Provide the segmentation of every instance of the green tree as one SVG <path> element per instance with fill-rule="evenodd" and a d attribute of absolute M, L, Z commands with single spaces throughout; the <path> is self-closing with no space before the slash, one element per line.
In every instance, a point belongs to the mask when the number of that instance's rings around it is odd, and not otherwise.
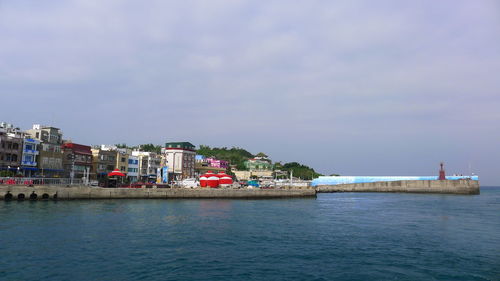
<path fill-rule="evenodd" d="M 227 161 L 231 164 L 236 166 L 238 170 L 245 170 L 246 168 L 244 162 L 255 156 L 243 148 L 235 147 L 230 148 L 225 147 L 219 148 L 215 147 L 211 148 L 210 146 L 200 145 L 199 149 L 197 150 L 197 154 L 202 155 L 206 157 L 213 157 L 218 159 Z"/>
<path fill-rule="evenodd" d="M 293 171 L 293 176 L 296 177 L 307 180 L 310 180 L 317 177 L 322 175 L 316 172 L 315 171 L 314 169 L 296 162 L 289 162 L 291 163 L 286 163 L 282 165 L 280 170 L 286 171 L 290 172 Z"/>
<path fill-rule="evenodd" d="M 149 152 L 153 152 L 159 154 L 161 153 L 161 150 L 162 146 L 160 145 L 155 145 L 151 143 L 149 144 L 143 144 L 138 146 L 138 148 L 142 151 Z"/>

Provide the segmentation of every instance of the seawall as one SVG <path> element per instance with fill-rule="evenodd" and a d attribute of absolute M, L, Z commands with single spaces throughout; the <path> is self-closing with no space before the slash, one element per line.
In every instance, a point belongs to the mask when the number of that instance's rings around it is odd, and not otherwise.
<path fill-rule="evenodd" d="M 105 188 L 81 186 L 72 187 L 50 186 L 35 186 L 31 187 L 25 186 L 0 186 L 0 200 L 46 200 L 53 199 L 62 200 L 85 199 L 179 199 L 183 198 L 190 199 L 258 199 L 287 198 L 316 197 L 316 189 L 310 189 L 217 189 L 197 188 L 193 189 L 179 188 Z"/>
<path fill-rule="evenodd" d="M 389 192 L 412 193 L 431 193 L 454 194 L 480 194 L 479 182 L 475 180 L 412 180 L 410 181 L 388 181 L 378 182 L 331 185 L 318 185 L 316 188 L 317 192 L 321 193 L 336 192 Z"/>

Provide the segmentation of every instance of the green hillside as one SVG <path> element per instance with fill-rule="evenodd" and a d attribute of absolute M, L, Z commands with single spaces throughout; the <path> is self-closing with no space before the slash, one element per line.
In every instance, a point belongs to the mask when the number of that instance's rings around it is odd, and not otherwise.
<path fill-rule="evenodd" d="M 206 157 L 214 157 L 220 160 L 225 160 L 230 162 L 231 164 L 236 165 L 238 170 L 245 170 L 244 162 L 249 159 L 255 156 L 243 148 L 233 147 L 229 149 L 226 147 L 218 148 L 214 147 L 212 148 L 208 146 L 204 145 L 200 145 L 197 151 L 197 154 L 202 155 Z"/>
<path fill-rule="evenodd" d="M 279 163 L 275 163 L 275 168 L 276 170 L 287 171 L 289 175 L 292 170 L 293 172 L 293 177 L 302 178 L 300 179 L 310 180 L 317 177 L 322 175 L 318 173 L 312 168 L 305 165 L 303 165 L 297 162 L 293 162 L 282 164 L 278 162 Z"/>

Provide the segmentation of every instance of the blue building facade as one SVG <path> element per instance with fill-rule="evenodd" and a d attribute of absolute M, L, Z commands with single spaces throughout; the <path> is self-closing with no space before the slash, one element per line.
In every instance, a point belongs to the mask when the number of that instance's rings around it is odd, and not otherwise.
<path fill-rule="evenodd" d="M 23 142 L 21 165 L 24 176 L 29 177 L 35 174 L 37 170 L 37 160 L 39 153 L 38 148 L 40 144 L 40 141 L 33 139 L 29 138 L 25 138 Z"/>

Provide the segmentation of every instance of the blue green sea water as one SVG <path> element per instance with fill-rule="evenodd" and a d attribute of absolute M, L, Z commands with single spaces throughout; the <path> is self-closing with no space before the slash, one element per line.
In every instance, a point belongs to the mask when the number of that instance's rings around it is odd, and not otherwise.
<path fill-rule="evenodd" d="M 245 200 L 101 200 L 92 201 L 0 202 L 0 280 L 280 280 L 500 280 L 500 188 L 482 187 L 480 195 L 467 196 L 449 195 L 372 193 L 343 193 L 321 194 L 315 199 Z"/>

